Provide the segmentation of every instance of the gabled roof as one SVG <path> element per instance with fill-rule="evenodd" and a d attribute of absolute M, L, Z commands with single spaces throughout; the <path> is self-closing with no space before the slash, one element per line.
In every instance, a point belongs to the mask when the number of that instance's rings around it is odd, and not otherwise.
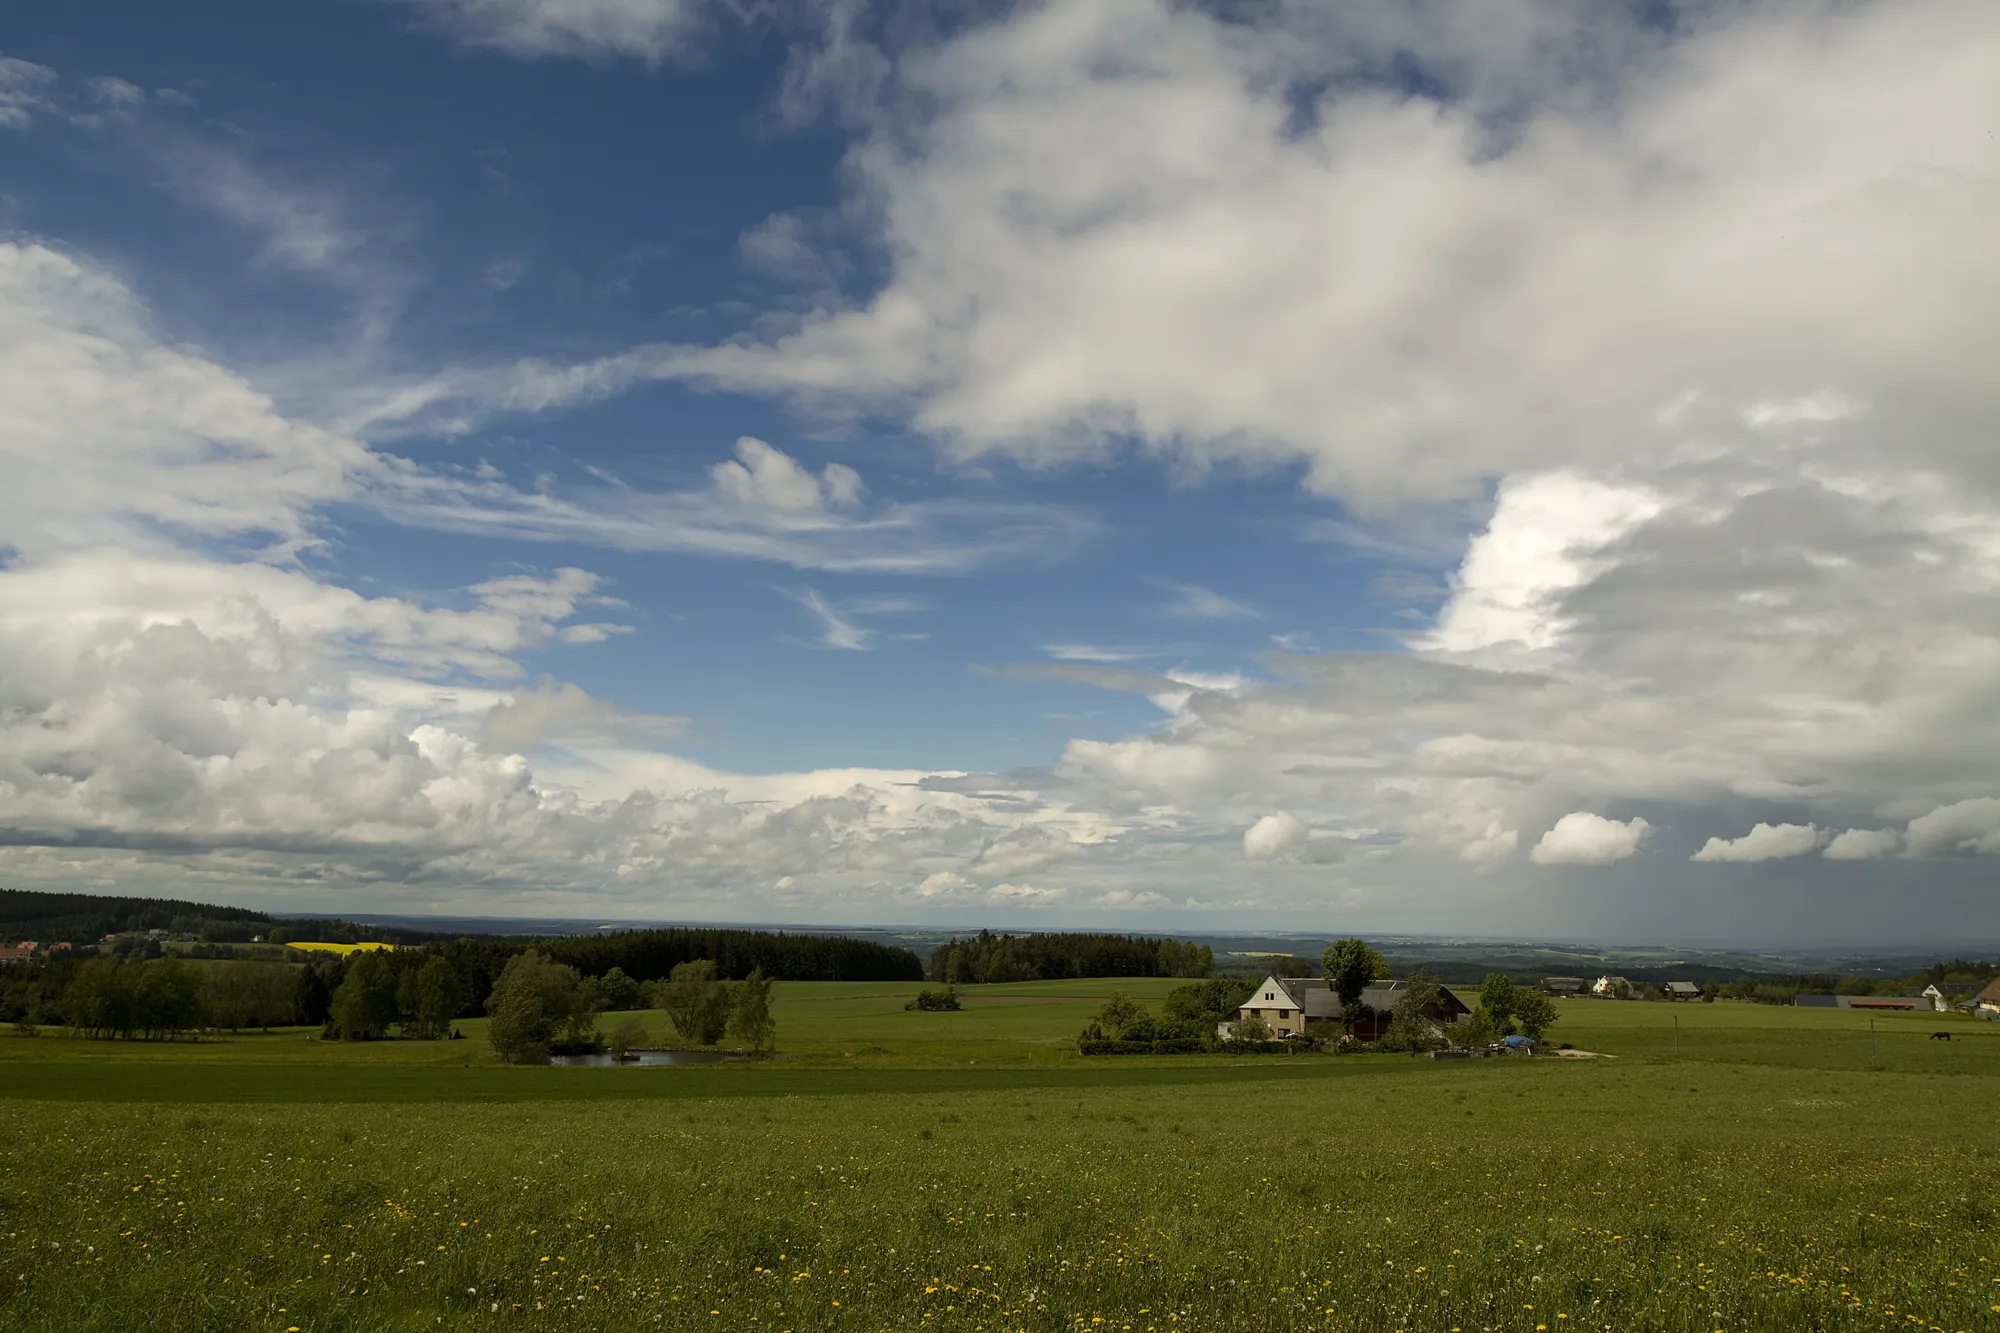
<path fill-rule="evenodd" d="M 2000 1004 L 2000 978 L 1997 978 L 1978 993 L 1977 1000 L 1982 1003 Z"/>
<path fill-rule="evenodd" d="M 1275 989 L 1308 1019 L 1338 1019 L 1342 1013 L 1341 1001 L 1325 978 L 1280 978 L 1273 975 L 1261 983 L 1245 1007 L 1257 1007 L 1255 1001 L 1262 992 Z M 1369 1009 L 1385 1013 L 1391 1010 L 1406 987 L 1402 980 L 1378 980 L 1370 984 L 1361 994 L 1360 1003 Z M 1447 988 L 1439 986 L 1441 1006 L 1449 1012 L 1470 1012 L 1466 1005 Z"/>

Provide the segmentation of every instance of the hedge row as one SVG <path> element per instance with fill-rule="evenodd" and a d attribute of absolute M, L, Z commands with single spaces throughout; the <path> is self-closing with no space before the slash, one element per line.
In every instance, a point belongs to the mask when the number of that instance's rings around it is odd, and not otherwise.
<path fill-rule="evenodd" d="M 1183 1037 L 1155 1040 L 1079 1039 L 1078 1048 L 1083 1055 L 1128 1055 L 1217 1053 L 1235 1055 L 1290 1054 L 1317 1049 L 1317 1043 L 1307 1040 L 1280 1040 L 1265 1042 L 1233 1042 L 1201 1037 Z"/>
<path fill-rule="evenodd" d="M 1211 1048 L 1211 1043 L 1201 1037 L 1130 1041 L 1113 1039 L 1080 1039 L 1078 1045 L 1080 1052 L 1086 1055 L 1127 1055 L 1200 1053 Z"/>

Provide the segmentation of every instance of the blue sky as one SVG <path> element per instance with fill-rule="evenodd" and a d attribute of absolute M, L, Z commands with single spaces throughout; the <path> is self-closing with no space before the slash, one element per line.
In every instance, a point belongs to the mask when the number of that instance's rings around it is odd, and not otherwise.
<path fill-rule="evenodd" d="M 671 918 L 1313 927 L 1843 941 L 1984 932 L 2000 802 L 1988 733 L 2000 587 L 1994 391 L 1973 348 L 1992 344 L 1995 22 L 1963 6 L 1272 5 L 1228 12 L 1131 0 L 978 6 L 732 6 L 696 0 L 388 0 L 265 7 L 26 3 L 0 24 L 0 242 L 5 242 L 0 571 L 0 877 L 352 911 L 564 912 Z"/>

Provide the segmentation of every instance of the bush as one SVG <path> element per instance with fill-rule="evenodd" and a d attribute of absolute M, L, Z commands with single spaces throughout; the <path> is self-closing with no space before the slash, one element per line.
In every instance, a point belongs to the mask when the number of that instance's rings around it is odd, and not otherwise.
<path fill-rule="evenodd" d="M 1270 1041 L 1274 1035 L 1270 1025 L 1260 1014 L 1252 1013 L 1239 1018 L 1227 1027 L 1228 1040 L 1234 1043 L 1264 1043 Z"/>
<path fill-rule="evenodd" d="M 941 1012 L 962 1010 L 962 1006 L 956 987 L 948 985 L 941 990 L 923 989 L 903 1007 L 907 1011 Z"/>
<path fill-rule="evenodd" d="M 616 1057 L 622 1058 L 630 1052 L 647 1045 L 648 1035 L 642 1022 L 634 1017 L 622 1021 L 611 1034 L 606 1043 L 607 1049 Z"/>

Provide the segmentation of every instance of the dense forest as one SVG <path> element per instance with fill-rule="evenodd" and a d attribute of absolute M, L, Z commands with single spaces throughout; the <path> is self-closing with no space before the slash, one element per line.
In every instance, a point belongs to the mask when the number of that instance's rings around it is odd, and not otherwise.
<path fill-rule="evenodd" d="M 30 938 L 45 942 L 68 940 L 78 944 L 94 943 L 104 935 L 158 929 L 210 938 L 246 940 L 271 928 L 270 918 L 263 913 L 246 909 L 181 901 L 0 889 L 0 944 Z"/>
<path fill-rule="evenodd" d="M 1149 976 L 1198 978 L 1208 976 L 1214 963 L 1210 947 L 1161 938 L 1081 933 L 999 935 L 983 930 L 975 937 L 953 940 L 933 951 L 927 979 L 955 985 L 1088 977 Z"/>
<path fill-rule="evenodd" d="M 281 944 L 294 941 L 419 943 L 446 937 L 419 931 L 355 923 L 337 919 L 275 919 L 257 910 L 185 901 L 0 889 L 0 945 L 30 938 L 45 944 L 65 940 L 77 945 L 90 945 L 107 935 L 159 930 L 209 943 L 246 943 L 260 936 L 267 942 Z"/>

